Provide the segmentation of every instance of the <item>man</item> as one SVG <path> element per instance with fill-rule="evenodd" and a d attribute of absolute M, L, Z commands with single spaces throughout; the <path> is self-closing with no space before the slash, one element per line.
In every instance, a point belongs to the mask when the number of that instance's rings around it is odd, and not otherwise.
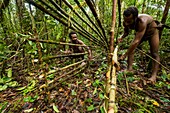
<path fill-rule="evenodd" d="M 128 60 L 127 61 L 128 65 L 127 70 L 132 71 L 133 71 L 132 66 L 134 59 L 134 54 L 135 50 L 137 47 L 139 45 L 144 41 L 148 40 L 149 42 L 151 55 L 152 57 L 153 58 L 159 62 L 160 60 L 160 58 L 158 54 L 159 42 L 159 33 L 157 27 L 157 25 L 151 16 L 146 14 L 139 14 L 138 16 L 138 9 L 135 7 L 130 7 L 126 9 L 123 14 L 124 20 L 123 24 L 124 28 L 124 32 L 122 36 L 118 39 L 118 42 L 120 42 L 127 36 L 128 36 L 130 28 L 131 29 L 136 31 L 134 39 L 130 45 L 130 46 L 125 54 L 120 57 L 120 59 L 124 59 L 127 55 L 128 56 Z M 156 78 L 159 66 L 159 64 L 153 60 L 152 61 L 152 72 L 151 76 L 148 80 L 152 83 L 154 83 L 156 82 Z"/>
<path fill-rule="evenodd" d="M 77 40 L 77 36 L 76 32 L 73 32 L 73 31 L 69 33 L 69 38 L 70 36 L 71 43 L 75 44 L 79 44 L 84 46 L 70 46 L 71 51 L 75 53 L 84 53 L 85 52 L 84 48 L 86 48 L 88 52 L 88 57 L 90 61 L 92 57 L 90 48 L 86 45 L 85 46 L 84 42 L 78 39 Z M 82 56 L 80 56 L 74 58 L 82 57 L 80 58 L 84 59 L 84 55 L 80 55 Z"/>

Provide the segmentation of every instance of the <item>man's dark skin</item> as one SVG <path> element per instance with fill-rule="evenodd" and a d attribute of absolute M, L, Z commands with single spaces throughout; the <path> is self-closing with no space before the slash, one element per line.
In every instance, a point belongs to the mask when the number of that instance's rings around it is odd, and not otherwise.
<path fill-rule="evenodd" d="M 129 34 L 129 30 L 131 29 L 136 31 L 134 39 L 130 45 L 130 46 L 125 54 L 120 57 L 120 59 L 124 59 L 127 55 L 128 57 L 128 61 L 127 59 L 128 65 L 127 70 L 129 71 L 133 71 L 132 66 L 134 59 L 134 54 L 135 50 L 139 44 L 140 45 L 143 41 L 147 40 L 149 42 L 151 55 L 152 57 L 153 58 L 159 62 L 160 62 L 160 58 L 158 53 L 159 43 L 159 32 L 157 28 L 156 29 L 157 25 L 151 16 L 146 14 L 139 14 L 138 16 L 138 11 L 136 7 L 128 7 L 124 12 L 124 23 L 123 21 L 124 28 L 124 32 L 122 36 L 118 39 L 118 42 L 120 42 Z M 156 78 L 159 66 L 159 64 L 153 60 L 152 61 L 152 72 L 151 76 L 148 80 L 152 83 L 154 83 L 156 82 Z"/>
<path fill-rule="evenodd" d="M 77 36 L 76 32 L 70 32 L 69 36 L 71 41 L 71 43 L 75 44 L 79 44 L 84 46 L 70 46 L 70 50 L 75 53 L 84 53 L 84 51 L 85 53 L 84 48 L 86 48 L 88 52 L 88 57 L 90 61 L 92 58 L 91 52 L 90 48 L 86 45 L 85 46 L 84 42 L 78 39 Z M 84 56 L 85 55 L 81 56 L 83 59 Z"/>

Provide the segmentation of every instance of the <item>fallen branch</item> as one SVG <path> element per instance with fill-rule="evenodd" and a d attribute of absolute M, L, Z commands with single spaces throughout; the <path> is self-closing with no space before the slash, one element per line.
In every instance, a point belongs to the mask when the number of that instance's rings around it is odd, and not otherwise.
<path fill-rule="evenodd" d="M 169 71 L 170 71 L 170 69 L 169 69 L 162 64 L 160 62 L 153 58 L 149 55 L 143 51 L 137 48 L 136 49 L 150 58 L 160 65 L 165 69 Z"/>
<path fill-rule="evenodd" d="M 68 65 L 62 68 L 57 68 L 56 70 L 52 70 L 47 73 L 47 75 L 52 74 L 58 71 L 62 71 L 66 69 L 77 65 L 85 61 L 85 60 L 85 59 L 78 62 Z"/>
<path fill-rule="evenodd" d="M 67 73 L 60 76 L 54 79 L 49 85 L 52 83 L 56 83 L 54 84 L 50 87 L 47 89 L 51 90 L 55 87 L 60 84 L 64 81 L 65 81 L 69 78 L 79 73 L 86 68 L 85 64 L 86 66 L 87 64 L 86 62 L 84 65 L 80 65 L 76 68 L 75 68 Z M 59 79 L 65 77 L 66 76 L 69 75 L 67 78 L 63 79 L 59 82 L 57 82 Z M 71 74 L 71 75 L 70 76 L 70 74 Z"/>
<path fill-rule="evenodd" d="M 43 43 L 55 44 L 64 45 L 77 46 L 86 46 L 84 45 L 78 44 L 66 43 L 62 42 L 58 42 L 50 40 L 44 40 L 32 38 L 29 38 L 28 40 L 36 42 L 37 41 Z"/>
<path fill-rule="evenodd" d="M 49 60 L 57 58 L 68 57 L 74 57 L 84 55 L 88 53 L 86 52 L 84 53 L 71 53 L 73 54 L 62 55 L 50 56 L 43 58 L 43 61 Z"/>

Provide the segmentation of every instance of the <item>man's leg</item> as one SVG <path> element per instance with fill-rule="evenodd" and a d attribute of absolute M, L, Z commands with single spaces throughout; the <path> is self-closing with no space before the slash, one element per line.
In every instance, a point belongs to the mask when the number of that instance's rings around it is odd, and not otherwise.
<path fill-rule="evenodd" d="M 128 55 L 128 61 L 127 59 L 128 66 L 127 70 L 129 71 L 133 71 L 133 67 L 132 69 L 133 65 L 134 57 L 135 49 L 133 52 Z M 144 40 L 141 40 L 138 47 L 139 49 L 141 47 L 142 49 L 142 45 L 141 45 Z"/>
<path fill-rule="evenodd" d="M 128 55 L 128 61 L 127 59 L 128 66 L 127 70 L 129 71 L 133 71 L 132 64 L 133 66 L 134 56 L 134 51 Z"/>
<path fill-rule="evenodd" d="M 158 53 L 159 45 L 159 34 L 157 30 L 155 33 L 151 38 L 149 42 L 150 46 L 151 56 L 157 61 L 152 60 L 152 71 L 151 78 L 149 78 L 149 82 L 150 80 L 153 84 L 154 83 L 156 82 L 156 78 L 159 67 L 159 65 L 156 61 L 160 62 L 160 58 Z"/>

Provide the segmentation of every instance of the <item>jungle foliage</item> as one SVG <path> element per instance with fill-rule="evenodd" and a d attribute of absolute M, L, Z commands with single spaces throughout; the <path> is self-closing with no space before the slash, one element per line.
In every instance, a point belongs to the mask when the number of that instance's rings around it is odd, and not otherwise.
<path fill-rule="evenodd" d="M 91 0 L 90 4 L 87 0 L 1 0 L 0 3 L 0 83 L 0 112 L 4 113 L 23 112 L 39 112 L 50 113 L 54 112 L 69 113 L 80 113 L 87 112 L 91 113 L 98 112 L 105 113 L 104 100 L 107 96 L 105 94 L 105 84 L 109 50 L 110 34 L 112 19 L 112 0 Z M 170 29 L 163 29 L 162 34 L 159 53 L 161 58 L 161 64 L 158 75 L 158 79 L 155 85 L 146 84 L 146 80 L 150 74 L 149 69 L 151 66 L 149 55 L 149 47 L 147 42 L 142 45 L 142 50 L 136 50 L 134 68 L 138 72 L 134 74 L 123 72 L 127 65 L 126 61 L 120 61 L 121 70 L 116 72 L 117 80 L 116 101 L 117 107 L 117 111 L 121 113 L 146 113 L 158 113 L 169 112 L 170 108 L 170 42 L 169 38 L 170 33 Z M 123 32 L 122 19 L 122 13 L 125 8 L 133 5 L 137 7 L 140 13 L 146 13 L 154 17 L 154 19 L 170 26 L 170 10 L 164 19 L 164 13 L 165 7 L 169 0 L 118 0 L 119 5 L 117 5 L 116 16 L 114 47 L 117 45 L 116 40 Z M 89 62 L 86 54 L 85 59 L 78 61 L 72 58 L 75 54 L 65 54 L 65 52 L 69 47 L 70 44 L 68 35 L 71 30 L 77 31 L 79 39 L 80 39 L 92 49 L 93 60 Z M 119 44 L 118 56 L 122 55 L 126 50 L 133 38 L 134 31 L 130 34 L 123 43 Z M 169 10 L 170 2 L 169 7 L 165 10 Z"/>

